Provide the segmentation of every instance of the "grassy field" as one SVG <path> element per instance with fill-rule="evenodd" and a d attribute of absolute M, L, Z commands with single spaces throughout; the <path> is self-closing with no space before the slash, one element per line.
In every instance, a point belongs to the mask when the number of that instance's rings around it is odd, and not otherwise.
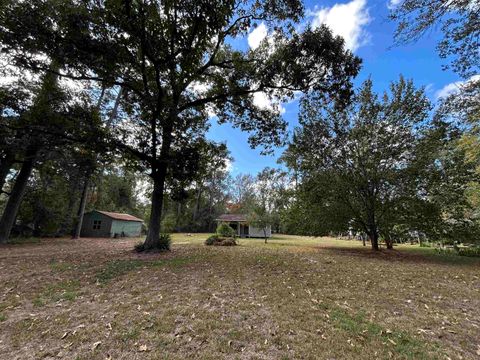
<path fill-rule="evenodd" d="M 480 359 L 480 259 L 437 255 L 432 250 L 413 246 L 399 246 L 394 250 L 374 253 L 357 242 L 320 238 L 277 236 L 266 244 L 260 239 L 243 239 L 237 247 L 207 247 L 202 244 L 208 234 L 175 234 L 171 252 L 164 254 L 136 254 L 131 250 L 138 239 L 47 239 L 0 247 L 0 359 L 273 359 Z"/>

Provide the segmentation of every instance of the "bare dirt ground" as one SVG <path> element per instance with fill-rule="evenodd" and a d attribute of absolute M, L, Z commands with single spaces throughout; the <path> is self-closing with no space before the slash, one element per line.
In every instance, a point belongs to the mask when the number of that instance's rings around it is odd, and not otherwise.
<path fill-rule="evenodd" d="M 138 239 L 44 239 L 37 243 L 0 246 L 0 359 L 310 359 L 480 359 L 480 259 L 437 255 L 431 250 L 410 246 L 374 253 L 357 242 L 289 236 L 279 236 L 264 244 L 262 239 L 244 239 L 235 247 L 206 247 L 202 243 L 208 234 L 176 234 L 171 253 L 138 255 L 131 250 Z"/>

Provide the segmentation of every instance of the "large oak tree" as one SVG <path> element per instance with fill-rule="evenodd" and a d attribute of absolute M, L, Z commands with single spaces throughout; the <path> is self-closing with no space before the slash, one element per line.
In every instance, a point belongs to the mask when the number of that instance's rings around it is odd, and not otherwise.
<path fill-rule="evenodd" d="M 297 0 L 242 1 L 238 0 L 211 1 L 207 0 L 139 0 L 33 0 L 28 2 L 9 1 L 1 10 L 1 24 L 0 39 L 5 53 L 19 65 L 36 69 L 48 70 L 42 59 L 54 59 L 64 65 L 58 72 L 61 76 L 98 82 L 110 87 L 120 87 L 123 92 L 123 110 L 129 117 L 117 126 L 117 133 L 113 141 L 117 147 L 133 155 L 148 168 L 153 184 L 151 214 L 144 249 L 161 249 L 160 224 L 165 181 L 175 167 L 190 159 L 204 136 L 211 113 L 215 113 L 219 122 L 231 122 L 234 126 L 251 133 L 249 141 L 252 146 L 265 145 L 266 150 L 281 143 L 287 126 L 276 106 L 261 108 L 255 105 L 254 94 L 261 93 L 279 102 L 293 97 L 296 91 L 304 92 L 313 91 L 342 101 L 349 97 L 351 89 L 350 79 L 359 71 L 360 60 L 345 48 L 343 39 L 333 36 L 328 27 L 322 26 L 314 30 L 308 27 L 302 32 L 295 31 L 295 24 L 303 17 L 303 4 Z M 256 49 L 242 50 L 234 44 L 240 38 L 246 36 L 252 27 L 263 22 L 270 28 L 270 36 Z"/>

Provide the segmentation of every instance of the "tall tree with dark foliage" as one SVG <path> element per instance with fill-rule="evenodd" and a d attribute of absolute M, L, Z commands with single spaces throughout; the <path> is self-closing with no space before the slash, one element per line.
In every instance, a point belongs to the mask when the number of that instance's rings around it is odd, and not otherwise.
<path fill-rule="evenodd" d="M 0 37 L 4 51 L 21 66 L 48 70 L 41 58 L 59 59 L 64 65 L 57 73 L 72 79 L 86 79 L 121 88 L 127 93 L 123 102 L 124 110 L 129 113 L 129 121 L 117 127 L 116 147 L 136 156 L 149 170 L 153 184 L 152 201 L 149 229 L 143 248 L 147 250 L 165 248 L 160 236 L 160 229 L 165 180 L 182 161 L 195 158 L 194 154 L 205 133 L 210 112 L 215 112 L 220 123 L 231 122 L 234 126 L 251 133 L 249 143 L 253 146 L 265 144 L 266 150 L 281 143 L 287 126 L 276 108 L 260 108 L 254 104 L 254 94 L 263 92 L 271 99 L 281 101 L 293 97 L 295 91 L 316 91 L 339 101 L 348 99 L 351 89 L 350 79 L 357 74 L 361 61 L 345 48 L 343 39 L 335 37 L 325 25 L 314 30 L 308 28 L 300 33 L 293 28 L 303 15 L 302 2 L 280 0 L 252 1 L 144 0 L 140 1 L 120 0 L 103 1 L 39 0 L 20 2 L 10 0 L 1 10 L 1 26 Z M 254 50 L 237 50 L 230 45 L 236 37 L 245 36 L 252 27 L 263 22 L 270 28 L 270 37 Z"/>

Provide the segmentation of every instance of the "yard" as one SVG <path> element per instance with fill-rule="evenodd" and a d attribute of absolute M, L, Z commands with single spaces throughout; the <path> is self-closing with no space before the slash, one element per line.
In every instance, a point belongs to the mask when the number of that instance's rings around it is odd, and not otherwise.
<path fill-rule="evenodd" d="M 208 234 L 174 234 L 172 252 L 164 254 L 136 254 L 131 250 L 138 239 L 46 239 L 35 242 L 0 247 L 0 359 L 7 359 L 219 359 L 435 359 L 480 359 L 480 259 L 438 255 L 430 249 L 399 245 L 394 251 L 374 253 L 357 242 L 320 238 L 277 236 L 264 245 L 262 239 L 243 239 L 238 247 L 207 247 L 202 244 Z"/>

